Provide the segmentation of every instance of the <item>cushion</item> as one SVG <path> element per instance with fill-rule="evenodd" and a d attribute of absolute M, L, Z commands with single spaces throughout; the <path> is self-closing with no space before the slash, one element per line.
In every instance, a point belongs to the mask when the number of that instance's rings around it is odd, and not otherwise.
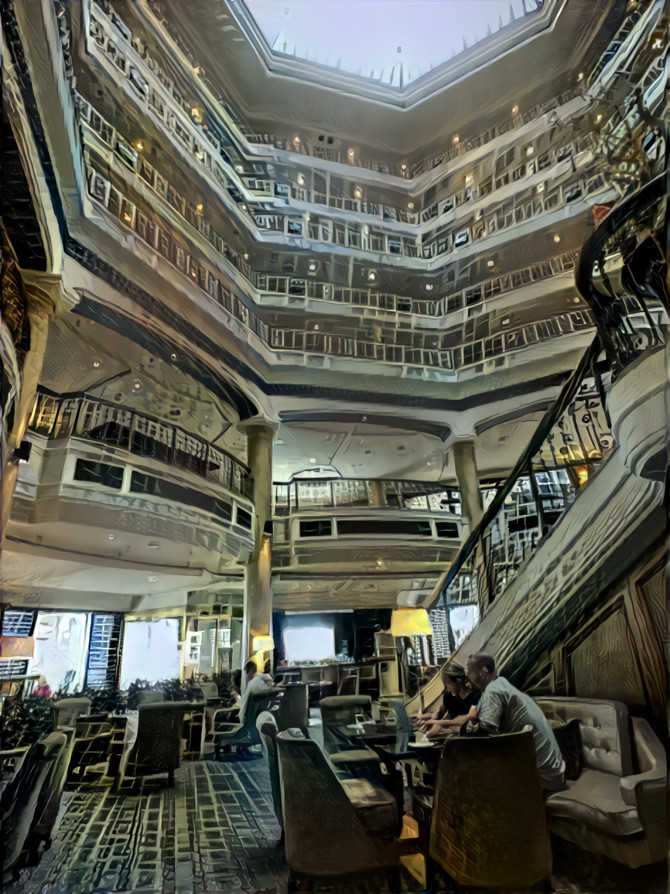
<path fill-rule="evenodd" d="M 395 800 L 387 790 L 380 786 L 375 785 L 366 779 L 349 779 L 341 781 L 341 783 L 358 816 L 366 830 L 371 834 L 390 835 L 394 834 L 397 822 L 397 805 Z"/>
<path fill-rule="evenodd" d="M 575 780 L 579 778 L 583 768 L 583 754 L 579 719 L 574 719 L 566 724 L 558 724 L 552 727 L 566 766 L 565 775 L 566 780 Z"/>
<path fill-rule="evenodd" d="M 584 767 L 621 776 L 631 775 L 633 771 L 630 736 L 628 729 L 628 709 L 624 704 L 616 701 L 593 699 L 581 699 L 569 697 L 544 697 L 535 699 L 549 721 L 559 721 L 567 724 L 571 720 L 576 719 L 580 720 L 580 730 L 582 742 Z"/>
<path fill-rule="evenodd" d="M 643 831 L 636 807 L 628 805 L 622 799 L 620 789 L 620 779 L 612 774 L 585 768 L 578 779 L 568 783 L 568 789 L 548 797 L 546 804 L 549 815 L 569 819 L 584 826 L 591 827 L 605 834 L 623 837 L 636 834 Z"/>

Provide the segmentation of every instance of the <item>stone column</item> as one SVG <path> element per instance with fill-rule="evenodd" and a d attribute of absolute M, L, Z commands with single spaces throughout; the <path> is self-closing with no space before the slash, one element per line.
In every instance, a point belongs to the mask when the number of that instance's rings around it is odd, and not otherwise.
<path fill-rule="evenodd" d="M 369 481 L 370 495 L 370 506 L 376 508 L 385 508 L 387 504 L 386 503 L 383 481 L 377 479 Z"/>
<path fill-rule="evenodd" d="M 16 402 L 13 424 L 7 439 L 6 454 L 3 458 L 2 497 L 2 532 L 6 529 L 10 514 L 13 496 L 18 476 L 19 461 L 12 456 L 13 451 L 20 446 L 25 437 L 35 401 L 46 349 L 50 318 L 53 312 L 53 305 L 47 299 L 35 294 L 28 294 L 27 309 L 30 326 L 30 346 L 25 356 L 21 373 L 20 393 Z"/>
<path fill-rule="evenodd" d="M 253 636 L 272 635 L 271 537 L 273 495 L 272 464 L 273 438 L 278 426 L 258 416 L 239 424 L 239 429 L 247 434 L 247 460 L 253 479 L 252 497 L 255 513 L 254 548 L 245 570 L 244 617 L 241 657 L 244 664 L 251 653 Z"/>
<path fill-rule="evenodd" d="M 457 478 L 460 490 L 463 516 L 467 521 L 471 533 L 482 518 L 483 510 L 476 463 L 474 445 L 473 441 L 460 440 L 455 442 L 452 447 Z"/>

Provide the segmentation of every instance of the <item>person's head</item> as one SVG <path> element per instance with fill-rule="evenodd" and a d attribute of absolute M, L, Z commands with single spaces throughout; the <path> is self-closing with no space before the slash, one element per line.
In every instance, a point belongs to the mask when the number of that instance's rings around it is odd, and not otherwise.
<path fill-rule="evenodd" d="M 445 691 L 450 694 L 455 695 L 459 694 L 466 685 L 465 677 L 465 673 L 463 669 L 455 665 L 446 665 L 442 671 L 442 680 Z"/>
<path fill-rule="evenodd" d="M 484 691 L 486 687 L 492 680 L 496 678 L 495 662 L 492 656 L 481 653 L 469 656 L 466 669 L 466 675 L 472 686 L 479 690 Z"/>
<path fill-rule="evenodd" d="M 248 680 L 253 679 L 258 669 L 255 661 L 251 660 L 245 664 L 244 669 Z"/>

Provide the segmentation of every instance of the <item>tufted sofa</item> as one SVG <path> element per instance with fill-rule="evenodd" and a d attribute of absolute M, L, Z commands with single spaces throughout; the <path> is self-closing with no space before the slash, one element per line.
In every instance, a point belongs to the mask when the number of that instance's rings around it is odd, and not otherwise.
<path fill-rule="evenodd" d="M 578 719 L 581 738 L 582 768 L 577 779 L 568 781 L 568 789 L 548 797 L 547 804 L 551 831 L 585 849 L 600 853 L 634 868 L 667 858 L 666 819 L 666 754 L 663 746 L 644 719 L 630 717 L 626 705 L 616 701 L 563 697 L 537 698 L 538 704 L 554 727 Z"/>

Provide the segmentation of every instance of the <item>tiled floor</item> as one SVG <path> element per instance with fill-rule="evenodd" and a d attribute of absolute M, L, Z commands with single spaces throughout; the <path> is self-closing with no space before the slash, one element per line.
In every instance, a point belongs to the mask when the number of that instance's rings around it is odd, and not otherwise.
<path fill-rule="evenodd" d="M 211 892 L 284 891 L 288 874 L 281 847 L 277 847 L 280 831 L 269 800 L 269 774 L 262 758 L 240 763 L 185 762 L 176 773 L 174 790 L 166 787 L 164 780 L 146 783 L 141 795 L 118 794 L 105 789 L 65 793 L 62 816 L 54 834 L 52 846 L 26 882 L 14 889 L 22 894 L 88 894 L 99 891 L 166 892 L 181 894 L 207 894 Z"/>

